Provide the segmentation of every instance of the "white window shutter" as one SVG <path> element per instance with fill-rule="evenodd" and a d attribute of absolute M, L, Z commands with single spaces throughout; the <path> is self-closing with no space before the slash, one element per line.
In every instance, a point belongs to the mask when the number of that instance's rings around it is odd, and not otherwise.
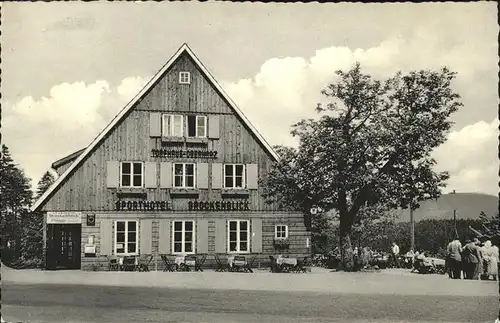
<path fill-rule="evenodd" d="M 202 189 L 208 189 L 208 181 L 209 183 L 208 176 L 208 163 L 198 163 L 196 166 L 196 172 L 197 188 Z"/>
<path fill-rule="evenodd" d="M 256 164 L 247 164 L 246 167 L 246 180 L 247 188 L 250 189 L 257 189 L 258 187 L 258 165 Z"/>
<path fill-rule="evenodd" d="M 151 254 L 152 252 L 152 220 L 150 219 L 144 219 L 140 221 L 140 236 L 139 234 L 140 242 L 139 244 L 140 254 Z"/>
<path fill-rule="evenodd" d="M 161 162 L 160 165 L 160 188 L 171 188 L 172 186 L 172 163 L 170 162 Z"/>
<path fill-rule="evenodd" d="M 227 239 L 226 224 L 226 220 L 224 219 L 216 219 L 215 222 L 215 253 L 226 253 L 226 243 Z"/>
<path fill-rule="evenodd" d="M 254 253 L 261 253 L 262 251 L 262 219 L 252 219 L 251 222 L 252 236 L 251 234 L 252 240 L 252 245 L 251 243 L 252 250 L 250 250 Z"/>
<path fill-rule="evenodd" d="M 223 171 L 223 165 L 220 163 L 213 163 L 212 166 L 212 177 L 211 175 L 212 183 L 212 189 L 220 189 L 222 188 L 223 178 L 223 174 L 222 169 Z"/>
<path fill-rule="evenodd" d="M 161 219 L 159 222 L 159 246 L 158 253 L 161 254 L 170 254 L 171 252 L 171 237 L 170 224 L 170 220 L 165 219 Z"/>
<path fill-rule="evenodd" d="M 219 128 L 220 124 L 219 117 L 218 115 L 210 115 L 208 119 L 208 137 L 211 139 L 219 139 L 220 137 L 220 132 Z"/>
<path fill-rule="evenodd" d="M 107 183 L 107 187 L 110 188 L 118 188 L 119 186 L 120 174 L 120 163 L 117 161 L 107 161 L 106 169 Z"/>
<path fill-rule="evenodd" d="M 208 241 L 209 237 L 208 226 L 208 220 L 206 219 L 202 219 L 197 221 L 197 228 L 196 232 L 197 236 L 196 242 L 197 241 L 196 249 L 197 253 L 204 254 L 208 253 Z"/>
<path fill-rule="evenodd" d="M 100 222 L 100 229 L 99 254 L 102 256 L 109 256 L 113 254 L 112 249 L 113 241 L 113 237 L 112 220 L 108 219 L 102 219 Z"/>
<path fill-rule="evenodd" d="M 162 133 L 161 128 L 161 120 L 162 118 L 161 113 L 150 113 L 150 137 L 161 137 Z"/>
<path fill-rule="evenodd" d="M 145 162 L 145 179 L 144 184 L 145 182 L 145 188 L 156 188 L 158 187 L 157 182 L 157 163 L 155 162 Z"/>

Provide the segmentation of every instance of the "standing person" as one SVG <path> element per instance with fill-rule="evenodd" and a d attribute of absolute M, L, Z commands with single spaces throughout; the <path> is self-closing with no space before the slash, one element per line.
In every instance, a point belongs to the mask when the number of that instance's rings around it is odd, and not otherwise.
<path fill-rule="evenodd" d="M 487 240 L 482 248 L 482 255 L 484 260 L 485 266 L 485 274 L 488 278 L 492 275 L 494 280 L 497 280 L 498 265 L 499 257 L 498 251 L 498 247 L 494 246 L 492 246 L 491 241 Z"/>
<path fill-rule="evenodd" d="M 449 277 L 451 280 L 453 277 L 453 273 L 451 261 L 450 262 L 451 256 L 451 246 L 453 242 L 452 240 L 447 246 L 446 250 L 447 250 L 445 261 L 445 267 Z"/>
<path fill-rule="evenodd" d="M 478 238 L 474 238 L 474 243 L 476 247 L 478 262 L 474 269 L 474 273 L 473 278 L 474 280 L 478 280 L 481 278 L 483 271 L 483 263 L 482 248 L 482 244 Z"/>
<path fill-rule="evenodd" d="M 473 279 L 478 267 L 480 256 L 479 258 L 479 253 L 477 245 L 469 239 L 467 239 L 466 244 L 463 249 L 462 256 L 462 261 L 465 275 L 465 279 L 469 280 Z"/>
<path fill-rule="evenodd" d="M 398 260 L 400 249 L 399 251 L 399 246 L 394 242 L 392 243 L 391 254 L 391 261 L 393 265 L 395 268 L 399 268 L 399 260 Z"/>
<path fill-rule="evenodd" d="M 462 261 L 462 255 L 461 257 L 462 250 L 462 246 L 459 240 L 456 239 L 449 243 L 447 250 L 448 252 L 448 267 L 450 278 L 455 279 L 461 279 Z"/>

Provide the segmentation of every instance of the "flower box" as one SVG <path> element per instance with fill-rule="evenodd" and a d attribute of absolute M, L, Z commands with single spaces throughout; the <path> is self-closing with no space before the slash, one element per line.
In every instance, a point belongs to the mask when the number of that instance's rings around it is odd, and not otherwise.
<path fill-rule="evenodd" d="M 273 243 L 274 248 L 277 249 L 281 250 L 285 249 L 289 249 L 289 244 L 290 246 L 289 239 L 285 238 L 287 239 L 275 239 Z"/>

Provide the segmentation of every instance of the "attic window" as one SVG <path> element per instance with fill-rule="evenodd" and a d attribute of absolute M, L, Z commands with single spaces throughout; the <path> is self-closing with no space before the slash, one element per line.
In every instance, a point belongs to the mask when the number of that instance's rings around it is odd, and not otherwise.
<path fill-rule="evenodd" d="M 190 72 L 179 72 L 179 83 L 182 84 L 190 84 Z"/>

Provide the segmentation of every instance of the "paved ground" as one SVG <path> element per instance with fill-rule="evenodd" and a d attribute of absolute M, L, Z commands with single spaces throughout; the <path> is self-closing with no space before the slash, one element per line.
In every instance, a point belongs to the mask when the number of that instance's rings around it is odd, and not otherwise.
<path fill-rule="evenodd" d="M 132 272 L 94 272 L 72 271 L 8 270 L 2 269 L 2 281 L 23 284 L 79 284 L 104 286 L 155 287 L 162 287 L 192 289 L 204 289 L 282 291 L 291 291 L 333 293 L 384 294 L 425 295 L 476 296 L 498 296 L 498 288 L 495 282 L 479 281 L 449 280 L 445 275 L 428 275 L 410 274 L 408 270 L 387 270 L 379 272 L 359 273 L 330 272 L 319 268 L 313 268 L 313 273 L 301 274 L 276 274 L 265 271 L 257 271 L 253 274 L 241 273 L 220 273 L 212 271 L 198 272 L 150 272 L 146 273 Z"/>
<path fill-rule="evenodd" d="M 260 272 L 254 274 L 205 272 L 201 273 L 117 273 L 68 271 L 60 272 L 19 271 L 2 269 L 2 315 L 5 320 L 29 322 L 64 322 L 68 323 L 95 322 L 319 322 L 492 322 L 498 312 L 497 284 L 493 282 L 467 281 L 453 281 L 438 275 L 412 275 L 404 271 L 390 271 L 379 273 L 332 273 L 319 270 L 306 274 L 272 274 Z"/>

